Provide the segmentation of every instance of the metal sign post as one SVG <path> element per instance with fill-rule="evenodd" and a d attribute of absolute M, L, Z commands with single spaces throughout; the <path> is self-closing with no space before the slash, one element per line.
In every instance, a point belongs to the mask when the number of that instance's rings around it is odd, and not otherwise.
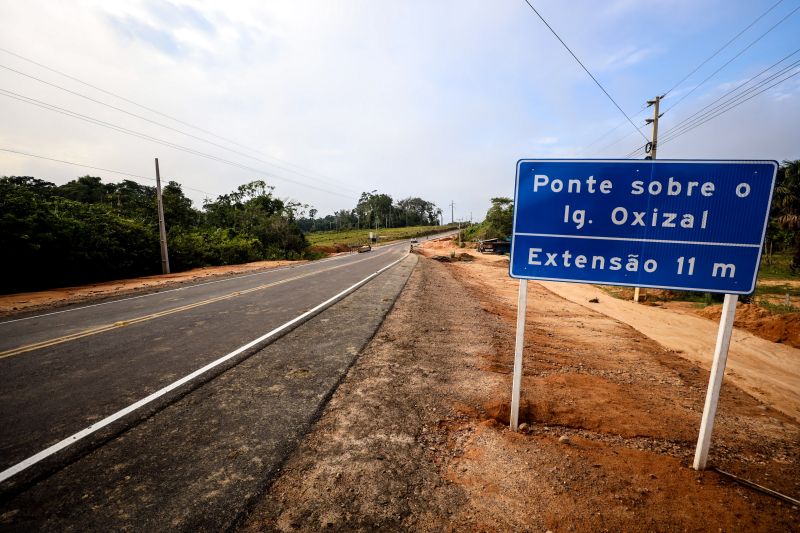
<path fill-rule="evenodd" d="M 778 164 L 774 161 L 700 161 L 654 160 L 520 160 L 517 165 L 512 240 L 509 275 L 521 280 L 520 286 L 510 424 L 512 429 L 517 429 L 524 339 L 526 279 L 724 293 L 726 297 L 700 433 L 695 468 L 704 468 L 732 330 L 737 295 L 751 293 L 755 287 Z"/>
<path fill-rule="evenodd" d="M 736 306 L 738 295 L 726 294 L 724 300 L 709 382 L 701 423 L 693 466 L 697 470 L 704 470 L 707 465 L 707 460 L 716 411 L 725 369 L 735 316 Z"/>
<path fill-rule="evenodd" d="M 519 284 L 518 307 L 516 328 L 515 351 L 513 373 L 512 394 L 510 418 L 510 427 L 513 431 L 517 430 L 518 426 L 520 393 L 521 391 L 522 367 L 527 300 L 527 279 L 520 279 Z"/>

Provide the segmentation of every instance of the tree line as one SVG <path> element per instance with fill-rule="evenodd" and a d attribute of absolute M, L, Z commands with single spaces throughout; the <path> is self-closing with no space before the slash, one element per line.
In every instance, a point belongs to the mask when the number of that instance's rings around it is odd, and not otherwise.
<path fill-rule="evenodd" d="M 768 260 L 773 252 L 785 252 L 790 251 L 793 255 L 791 266 L 793 270 L 800 270 L 800 160 L 784 160 L 780 166 L 777 174 L 766 237 L 765 250 Z"/>
<path fill-rule="evenodd" d="M 160 259 L 156 196 L 156 188 L 127 180 L 117 183 L 103 183 L 100 177 L 84 176 L 60 186 L 33 177 L 13 176 L 0 178 L 0 245 L 4 259 L 0 267 L 0 292 L 10 292 L 160 273 Z M 171 266 L 176 271 L 202 266 L 233 264 L 265 259 L 300 258 L 308 255 L 308 242 L 297 222 L 305 206 L 274 197 L 272 186 L 258 180 L 239 186 L 235 191 L 204 202 L 202 209 L 195 209 L 178 182 L 169 181 L 162 190 Z"/>
<path fill-rule="evenodd" d="M 439 225 L 442 210 L 433 203 L 418 197 L 410 197 L 395 202 L 390 195 L 374 191 L 362 193 L 355 207 L 351 209 L 342 209 L 321 218 L 316 217 L 318 210 L 311 208 L 307 217 L 300 218 L 297 222 L 301 229 L 305 232 L 355 229 L 388 228 L 429 225 L 430 226 Z"/>

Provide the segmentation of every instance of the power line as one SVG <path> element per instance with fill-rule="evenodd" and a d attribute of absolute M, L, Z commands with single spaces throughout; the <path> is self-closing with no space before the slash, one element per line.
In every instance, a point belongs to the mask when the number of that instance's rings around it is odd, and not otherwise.
<path fill-rule="evenodd" d="M 757 17 L 749 24 L 730 39 L 665 92 L 662 97 L 663 99 L 715 57 L 729 46 L 747 31 L 784 1 L 785 0 L 779 0 Z M 665 111 L 664 113 L 668 112 L 693 92 L 743 53 L 786 19 L 795 12 L 792 12 L 741 51 L 724 65 L 705 80 L 696 86 Z M 633 156 L 640 151 L 644 151 L 646 145 L 642 145 L 628 154 L 626 158 Z M 628 136 L 617 139 L 602 149 L 606 149 L 616 144 Z"/>
<path fill-rule="evenodd" d="M 115 170 L 79 163 L 64 160 L 46 156 L 39 155 L 12 149 L 0 147 L 0 151 L 6 152 L 49 161 L 85 168 L 121 175 L 128 177 L 151 181 L 155 181 L 157 179 L 132 173 Z M 181 187 L 185 189 L 201 193 L 212 197 L 217 195 L 208 192 L 181 184 Z"/>
<path fill-rule="evenodd" d="M 763 86 L 800 64 L 800 59 L 786 66 L 738 94 L 734 94 L 754 80 L 789 58 L 800 52 L 799 48 L 783 58 L 760 72 L 746 81 L 741 83 L 734 88 L 724 94 L 686 118 L 665 132 L 665 136 L 680 129 L 689 123 L 694 122 L 703 118 L 717 109 L 741 98 Z M 723 103 L 716 105 L 719 102 Z"/>
<path fill-rule="evenodd" d="M 585 153 L 593 146 L 599 142 L 607 139 L 608 135 L 609 135 L 628 123 L 627 120 L 624 120 L 597 138 L 580 150 L 580 153 Z M 600 148 L 598 151 L 602 151 L 628 137 L 632 132 L 629 133 L 613 142 Z M 644 104 L 631 118 L 635 118 L 648 108 Z"/>
<path fill-rule="evenodd" d="M 607 144 L 598 149 L 598 152 L 602 152 L 624 140 L 631 136 L 631 135 L 636 132 L 630 131 L 624 135 L 620 137 L 619 137 Z"/>
<path fill-rule="evenodd" d="M 670 93 L 731 44 L 749 29 L 785 0 L 779 0 L 728 41 L 719 48 L 690 72 L 682 78 L 663 94 L 662 98 L 666 98 Z M 605 138 L 627 122 L 624 121 L 596 139 L 581 151 L 585 153 L 588 149 Z M 602 151 L 615 145 L 630 135 L 626 135 L 618 139 L 598 150 Z M 648 107 L 643 105 L 642 109 L 633 116 L 634 118 Z"/>
<path fill-rule="evenodd" d="M 733 108 L 732 104 L 742 100 L 750 94 L 767 85 L 772 81 L 799 65 L 800 60 L 795 61 L 748 88 L 740 91 L 750 83 L 786 60 L 800 52 L 800 48 L 797 49 L 719 97 L 683 120 L 665 132 L 662 143 L 678 136 L 687 131 L 694 129 L 694 126 L 704 123 L 704 119 L 711 119 L 718 115 L 718 111 L 727 107 Z M 638 148 L 635 153 L 642 149 Z"/>
<path fill-rule="evenodd" d="M 0 51 L 54 73 L 98 91 L 105 94 L 112 96 L 135 106 L 183 125 L 229 143 L 262 155 L 269 158 L 308 172 L 314 171 L 293 163 L 267 154 L 255 148 L 243 144 L 203 128 L 184 121 L 168 114 L 125 97 L 121 95 L 87 82 L 81 79 L 41 63 L 0 46 Z"/>
<path fill-rule="evenodd" d="M 550 31 L 561 43 L 583 69 L 591 78 L 620 112 L 641 136 L 647 141 L 649 140 L 634 123 L 631 119 L 622 109 L 604 87 L 586 67 L 569 47 L 531 3 L 530 0 L 525 0 L 526 3 L 547 27 Z"/>
<path fill-rule="evenodd" d="M 356 191 L 344 187 L 339 183 L 335 183 L 318 177 L 293 170 L 256 157 L 241 151 L 230 148 L 224 145 L 190 133 L 153 120 L 99 100 L 56 84 L 7 66 L 0 64 L 0 68 L 4 69 L 68 93 L 117 111 L 158 126 L 206 143 L 238 155 L 246 157 L 274 167 L 330 185 L 343 188 L 355 193 Z"/>
<path fill-rule="evenodd" d="M 752 94 L 746 98 L 736 101 L 733 99 L 716 107 L 711 114 L 700 120 L 694 121 L 691 125 L 687 125 L 682 131 L 675 132 L 670 136 L 661 141 L 660 144 L 662 145 L 674 140 L 683 135 L 732 110 L 759 95 L 800 74 L 800 68 L 794 72 Z M 644 150 L 644 145 L 625 155 L 625 158 L 630 158 L 635 156 L 640 152 Z M 768 80 L 759 84 L 754 88 L 759 88 L 772 80 Z"/>
<path fill-rule="evenodd" d="M 160 144 L 181 151 L 219 162 L 245 170 L 268 176 L 272 178 L 346 198 L 352 198 L 345 194 L 287 178 L 275 175 L 269 172 L 197 150 L 139 132 L 85 115 L 16 93 L 0 88 L 0 94 L 38 107 L 123 133 L 128 135 Z"/>
<path fill-rule="evenodd" d="M 750 43 L 705 79 L 684 95 L 664 112 L 665 114 L 679 104 L 691 94 L 721 71 L 750 48 L 771 32 L 800 9 L 800 5 L 783 17 L 776 23 Z M 693 117 L 734 91 L 745 85 L 765 72 L 797 53 L 797 50 L 779 61 L 768 67 L 731 91 L 722 96 L 688 117 L 666 132 L 664 138 L 660 141 L 663 144 L 669 141 L 669 134 Z M 764 16 L 770 12 L 782 2 L 782 0 L 772 6 L 721 48 L 699 66 L 704 64 L 737 38 L 759 20 Z M 646 145 L 642 145 L 626 155 L 625 158 L 635 157 L 639 152 L 644 153 Z M 676 87 L 681 84 L 683 80 L 673 86 L 668 92 L 672 91 Z M 708 119 L 710 120 L 727 111 L 727 110 Z M 687 128 L 687 132 L 695 127 Z M 758 85 L 753 88 L 759 88 L 762 85 Z M 688 75 L 691 76 L 697 69 Z M 729 110 L 738 106 L 732 106 Z M 764 92 L 760 91 L 756 95 Z M 764 83 L 763 79 L 760 83 Z"/>
<path fill-rule="evenodd" d="M 693 124 L 684 126 L 683 130 L 675 133 L 671 136 L 667 138 L 664 142 L 668 142 L 677 138 L 684 134 L 733 109 L 768 90 L 800 74 L 800 69 L 799 69 L 777 81 L 743 99 L 735 102 L 730 101 L 717 107 L 712 114 L 703 119 L 694 121 Z M 800 64 L 799 62 L 794 65 Z"/>
<path fill-rule="evenodd" d="M 749 29 L 785 0 L 779 0 L 728 41 L 707 58 L 664 93 L 663 98 L 668 95 L 701 68 L 731 44 Z"/>
<path fill-rule="evenodd" d="M 666 113 L 670 111 L 717 74 L 759 41 L 771 32 L 800 9 L 800 5 L 799 5 L 766 31 L 745 47 L 705 79 L 685 94 L 676 102 L 663 112 Z"/>

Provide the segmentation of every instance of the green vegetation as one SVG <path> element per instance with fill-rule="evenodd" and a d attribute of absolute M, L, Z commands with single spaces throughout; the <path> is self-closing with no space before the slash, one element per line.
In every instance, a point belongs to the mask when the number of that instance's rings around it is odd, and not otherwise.
<path fill-rule="evenodd" d="M 155 189 L 129 180 L 105 185 L 98 177 L 85 176 L 61 186 L 31 177 L 0 177 L 0 248 L 5 259 L 0 265 L 0 292 L 10 292 L 160 273 L 160 259 Z M 262 259 L 302 258 L 309 244 L 295 222 L 300 205 L 274 198 L 273 189 L 262 181 L 255 181 L 239 187 L 236 191 L 205 202 L 202 210 L 193 209 L 191 200 L 184 196 L 180 184 L 171 181 L 162 189 L 171 265 L 174 272 L 199 266 L 231 264 Z"/>
<path fill-rule="evenodd" d="M 317 209 L 309 209 L 309 217 L 299 219 L 298 224 L 303 231 L 308 232 L 375 228 L 377 224 L 382 232 L 384 228 L 393 228 L 415 226 L 438 226 L 442 211 L 435 204 L 417 197 L 408 198 L 395 202 L 390 195 L 373 192 L 363 192 L 355 208 L 351 210 L 343 209 L 323 218 L 316 218 Z"/>
<path fill-rule="evenodd" d="M 503 197 L 491 198 L 491 205 L 483 222 L 470 227 L 463 232 L 464 239 L 469 240 L 478 240 L 498 238 L 509 238 L 512 232 L 513 218 L 513 199 Z"/>
<path fill-rule="evenodd" d="M 788 267 L 793 271 L 800 270 L 800 160 L 783 161 L 777 175 L 765 245 L 765 261 L 768 267 L 772 267 L 773 253 L 778 252 L 791 252 L 792 259 Z"/>
<path fill-rule="evenodd" d="M 311 233 L 307 235 L 309 241 L 312 246 L 332 246 L 338 244 L 347 244 L 345 245 L 367 243 L 369 236 L 370 229 L 332 231 L 322 231 Z M 414 226 L 399 228 L 382 228 L 378 231 L 382 242 L 412 238 L 437 233 L 455 227 L 452 225 L 444 226 Z"/>
<path fill-rule="evenodd" d="M 100 177 L 84 176 L 60 186 L 32 177 L 0 177 L 0 245 L 5 260 L 0 264 L 0 292 L 15 292 L 160 273 L 161 264 L 157 220 L 156 189 L 128 180 L 117 183 L 103 183 Z M 378 224 L 380 236 L 394 240 L 429 234 L 443 229 L 437 225 L 442 212 L 434 204 L 419 198 L 408 198 L 395 203 L 390 196 L 375 191 L 362 194 L 355 208 L 316 220 L 316 209 L 310 209 L 308 218 L 304 217 L 307 206 L 275 198 L 273 187 L 258 179 L 240 186 L 232 192 L 204 202 L 202 209 L 195 209 L 179 183 L 170 180 L 162 189 L 171 271 L 179 271 L 202 266 L 235 264 L 259 260 L 317 258 L 323 254 L 309 249 L 310 243 L 304 232 L 334 226 L 342 231 L 310 233 L 310 242 L 317 245 L 366 242 L 369 230 Z"/>
<path fill-rule="evenodd" d="M 794 258 L 794 252 L 792 250 L 769 254 L 765 252 L 762 259 L 759 271 L 759 279 L 770 280 L 793 279 L 800 279 L 800 271 L 797 267 L 793 266 Z"/>
<path fill-rule="evenodd" d="M 754 294 L 758 295 L 783 295 L 788 294 L 791 296 L 800 296 L 800 287 L 785 283 L 780 284 L 758 284 Z"/>

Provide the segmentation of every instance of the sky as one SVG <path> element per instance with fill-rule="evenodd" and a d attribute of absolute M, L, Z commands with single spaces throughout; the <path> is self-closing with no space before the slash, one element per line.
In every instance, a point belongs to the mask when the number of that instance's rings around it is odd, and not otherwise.
<path fill-rule="evenodd" d="M 177 180 L 197 205 L 257 178 L 275 186 L 275 195 L 315 207 L 321 215 L 354 207 L 361 192 L 377 190 L 398 199 L 416 195 L 439 205 L 449 223 L 452 201 L 455 219 L 482 219 L 492 197 L 513 195 L 516 161 L 522 158 L 623 158 L 644 144 L 644 139 L 582 69 L 523 0 L 439 1 L 338 0 L 334 1 L 111 1 L 0 0 L 0 148 L 129 173 L 138 181 L 154 177 L 154 158 L 158 156 L 163 179 Z M 531 1 L 648 139 L 646 100 L 668 91 L 778 0 Z M 800 5 L 800 0 L 785 0 L 668 94 L 661 104 L 659 159 L 800 159 L 800 74 L 684 134 L 669 140 L 669 129 L 800 47 L 800 10 L 752 43 Z M 0 175 L 30 175 L 60 184 L 89 173 L 116 182 L 126 176 L 0 151 Z M 12 98 L 28 98 L 129 132 L 122 132 Z M 800 51 L 778 67 L 800 59 Z"/>

